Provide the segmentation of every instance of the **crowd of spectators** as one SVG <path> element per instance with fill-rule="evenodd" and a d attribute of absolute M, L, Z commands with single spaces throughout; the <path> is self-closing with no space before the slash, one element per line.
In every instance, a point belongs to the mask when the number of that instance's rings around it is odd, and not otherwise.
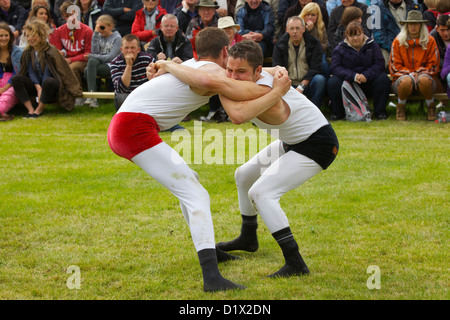
<path fill-rule="evenodd" d="M 427 120 L 436 119 L 436 103 L 433 98 L 435 92 L 450 92 L 448 81 L 450 77 L 450 1 L 444 0 L 152 0 L 0 0 L 0 121 L 12 120 L 13 116 L 7 113 L 15 104 L 22 103 L 28 111 L 26 118 L 39 118 L 48 103 L 56 103 L 68 110 L 78 105 L 99 106 L 96 98 L 82 99 L 82 91 L 110 90 L 115 92 L 115 106 L 117 110 L 130 92 L 147 80 L 145 69 L 151 61 L 166 59 L 179 63 L 196 57 L 195 40 L 196 34 L 205 27 L 216 27 L 224 29 L 230 38 L 230 47 L 245 38 L 259 43 L 265 58 L 265 65 L 283 65 L 288 71 L 294 87 L 306 96 L 319 108 L 330 106 L 332 120 L 345 119 L 341 89 L 343 81 L 356 82 L 371 99 L 376 120 L 387 119 L 386 107 L 392 92 L 398 96 L 396 120 L 406 120 L 407 99 L 412 95 L 422 95 L 428 110 Z M 210 122 L 221 108 L 219 100 L 214 96 L 210 101 L 210 113 L 202 119 Z M 104 81 L 106 90 L 99 87 Z M 446 106 L 447 99 L 440 102 Z"/>

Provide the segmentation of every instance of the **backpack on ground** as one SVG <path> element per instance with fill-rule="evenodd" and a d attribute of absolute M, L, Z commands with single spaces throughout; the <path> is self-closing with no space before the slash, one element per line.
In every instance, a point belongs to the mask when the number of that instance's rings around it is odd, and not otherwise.
<path fill-rule="evenodd" d="M 351 121 L 362 121 L 371 122 L 371 113 L 367 98 L 361 88 L 355 83 L 351 83 L 347 81 L 344 81 L 341 90 L 342 90 L 343 104 L 345 110 L 346 116 L 346 120 Z"/>

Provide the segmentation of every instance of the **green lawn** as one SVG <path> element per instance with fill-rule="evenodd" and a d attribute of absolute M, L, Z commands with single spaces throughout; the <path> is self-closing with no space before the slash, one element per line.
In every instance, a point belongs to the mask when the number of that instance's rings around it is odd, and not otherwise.
<path fill-rule="evenodd" d="M 21 110 L 15 110 L 15 121 L 0 124 L 0 299 L 257 299 L 426 299 L 449 300 L 449 200 L 450 196 L 449 125 L 427 122 L 419 106 L 413 106 L 407 122 L 396 122 L 391 108 L 389 121 L 363 123 L 333 122 L 340 141 L 340 154 L 330 168 L 281 199 L 303 256 L 311 271 L 309 276 L 286 279 L 267 279 L 267 275 L 277 270 L 283 263 L 281 252 L 260 218 L 259 221 L 260 249 L 255 253 L 237 253 L 243 260 L 221 264 L 220 269 L 225 277 L 247 286 L 247 290 L 213 293 L 203 293 L 200 268 L 187 226 L 182 216 L 177 199 L 135 165 L 113 154 L 107 144 L 106 131 L 114 111 L 113 105 L 102 101 L 99 109 L 77 108 L 71 114 L 51 106 L 41 118 L 34 120 L 22 119 Z M 236 164 L 193 164 L 210 196 L 217 241 L 229 240 L 240 232 L 240 216 L 234 179 Z M 240 128 L 229 123 L 203 123 L 203 130 L 216 128 L 225 135 L 225 130 Z M 366 273 L 370 265 L 378 268 L 379 289 L 367 285 L 373 273 Z M 76 266 L 80 272 L 81 288 L 73 287 L 71 266 Z M 161 133 L 162 139 L 174 146 L 170 133 Z M 194 121 L 182 124 L 193 134 Z M 250 123 L 240 126 L 243 130 L 255 129 Z"/>

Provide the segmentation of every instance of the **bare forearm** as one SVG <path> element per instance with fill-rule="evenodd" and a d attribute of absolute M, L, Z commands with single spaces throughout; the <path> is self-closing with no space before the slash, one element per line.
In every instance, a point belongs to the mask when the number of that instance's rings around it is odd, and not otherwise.
<path fill-rule="evenodd" d="M 282 101 L 281 99 L 284 93 L 276 89 L 270 90 L 270 88 L 266 88 L 269 92 L 260 97 L 253 100 L 243 101 L 239 102 L 231 100 L 221 95 L 219 96 L 221 100 L 223 106 L 229 116 L 231 120 L 234 124 L 240 124 L 248 121 L 258 116 Z"/>
<path fill-rule="evenodd" d="M 121 78 L 123 84 L 127 87 L 129 87 L 131 83 L 131 73 L 132 67 L 128 65 L 127 65 Z"/>
<path fill-rule="evenodd" d="M 216 65 L 206 66 L 204 70 L 195 70 L 189 67 L 173 63 L 166 63 L 164 66 L 166 71 L 169 72 L 179 79 L 192 87 L 198 88 L 210 93 L 211 95 L 216 94 L 220 94 L 232 100 L 238 101 L 254 99 L 264 94 L 266 90 L 264 90 L 254 82 L 246 81 L 238 81 L 226 77 L 225 70 Z"/>

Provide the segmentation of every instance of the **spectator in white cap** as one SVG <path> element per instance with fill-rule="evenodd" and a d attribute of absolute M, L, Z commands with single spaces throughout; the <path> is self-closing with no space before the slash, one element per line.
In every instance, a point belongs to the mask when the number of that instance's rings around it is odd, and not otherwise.
<path fill-rule="evenodd" d="M 224 30 L 227 34 L 230 40 L 230 47 L 239 42 L 243 40 L 243 38 L 238 32 L 240 29 L 240 25 L 236 24 L 231 16 L 227 16 L 225 17 L 219 18 L 218 23 L 218 28 L 224 29 Z"/>

